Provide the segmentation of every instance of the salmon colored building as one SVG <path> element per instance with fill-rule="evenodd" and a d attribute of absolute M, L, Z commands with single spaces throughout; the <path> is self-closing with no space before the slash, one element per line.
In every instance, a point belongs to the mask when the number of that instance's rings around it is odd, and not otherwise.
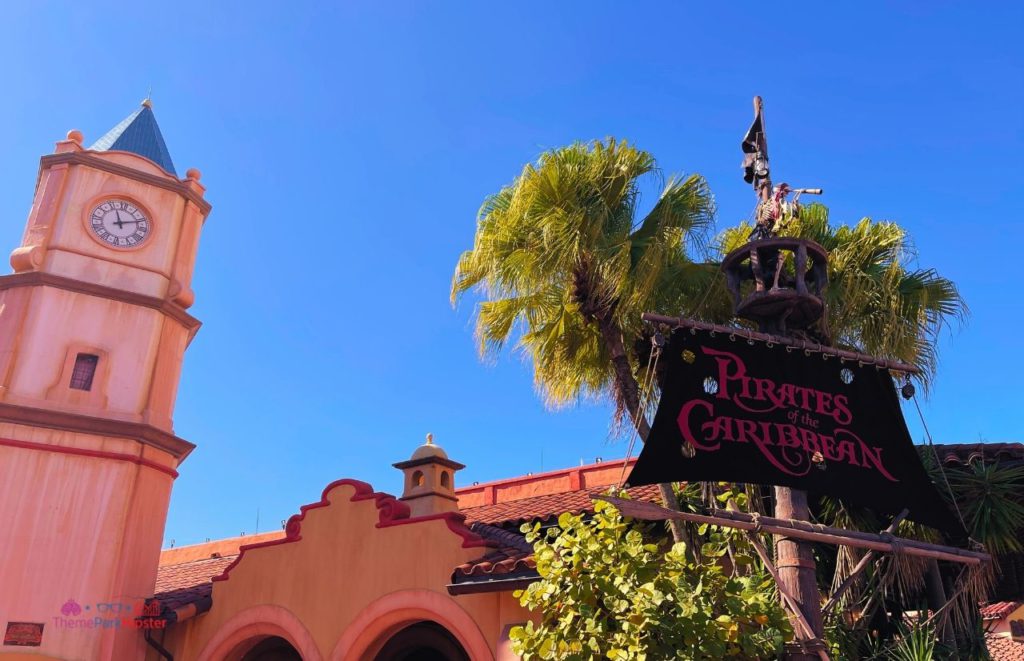
<path fill-rule="evenodd" d="M 511 593 L 537 578 L 532 552 L 517 529 L 525 521 L 553 519 L 560 512 L 589 510 L 592 496 L 618 481 L 622 463 L 603 463 L 455 489 L 454 472 L 463 467 L 449 459 L 438 445 L 428 444 L 416 449 L 411 459 L 394 465 L 404 472 L 404 491 L 397 498 L 356 480 L 342 479 L 327 485 L 318 501 L 302 506 L 282 531 L 165 550 L 161 557 L 155 593 L 168 627 L 155 637 L 174 659 L 455 660 L 515 659 L 508 642 L 509 628 L 530 618 Z M 656 487 L 633 489 L 636 496 L 656 497 Z"/>
<path fill-rule="evenodd" d="M 197 169 L 178 177 L 148 102 L 87 149 L 80 131 L 72 131 L 41 162 L 22 243 L 9 256 L 14 273 L 0 277 L 0 625 L 3 635 L 0 656 L 5 658 L 118 659 L 142 658 L 149 648 L 138 631 L 116 626 L 132 604 L 153 591 L 170 493 L 179 465 L 195 446 L 175 434 L 172 419 L 183 354 L 201 324 L 186 311 L 195 299 L 190 286 L 200 232 L 210 210 Z M 84 615 L 68 598 L 104 606 Z"/>
<path fill-rule="evenodd" d="M 507 530 L 508 523 L 589 506 L 588 493 L 612 482 L 619 468 L 602 465 L 456 490 L 456 473 L 463 467 L 430 442 L 396 465 L 404 483 L 399 497 L 376 491 L 368 484 L 345 478 L 329 485 L 279 532 L 160 551 L 171 490 L 182 461 L 195 446 L 176 435 L 173 424 L 174 402 L 184 354 L 201 323 L 186 311 L 196 298 L 190 288 L 201 231 L 211 208 L 196 168 L 178 176 L 148 100 L 135 113 L 87 148 L 80 131 L 71 131 L 41 163 L 23 242 L 9 255 L 13 273 L 0 276 L 0 626 L 4 627 L 0 659 L 366 659 L 381 658 L 508 659 L 507 630 L 527 617 L 510 593 L 537 575 L 522 537 Z"/>
<path fill-rule="evenodd" d="M 463 467 L 430 441 L 397 465 L 405 482 L 399 497 L 379 492 L 363 482 L 343 478 L 325 487 L 318 500 L 302 507 L 280 532 L 164 551 L 160 548 L 173 481 L 194 445 L 176 435 L 172 413 L 184 354 L 201 323 L 187 312 L 195 297 L 190 286 L 201 230 L 211 208 L 196 168 L 179 178 L 148 101 L 88 148 L 80 131 L 71 131 L 41 163 L 23 240 L 9 256 L 13 274 L 0 276 L 0 595 L 1 659 L 307 659 L 509 659 L 508 629 L 528 617 L 511 593 L 536 576 L 529 548 L 517 531 L 519 522 L 591 506 L 588 494 L 616 481 L 622 465 L 603 464 L 458 489 L 455 474 Z"/>
<path fill-rule="evenodd" d="M 80 132 L 72 131 L 43 158 L 23 240 L 9 257 L 14 273 L 0 277 L 0 626 L 3 632 L 0 661 L 87 660 L 375 661 L 510 660 L 509 629 L 531 618 L 512 593 L 538 577 L 530 548 L 518 528 L 526 521 L 551 522 L 559 513 L 589 511 L 593 495 L 620 481 L 623 462 L 607 462 L 458 488 L 456 475 L 463 467 L 430 440 L 394 466 L 401 474 L 401 494 L 391 496 L 355 479 L 337 479 L 289 519 L 283 530 L 160 551 L 172 485 L 193 445 L 176 435 L 172 418 L 184 352 L 201 324 L 187 312 L 195 297 L 190 287 L 200 233 L 211 208 L 197 169 L 178 177 L 148 101 L 132 115 L 87 149 Z M 1009 444 L 982 449 L 1024 461 L 1024 447 Z M 630 490 L 634 498 L 657 498 L 655 486 Z M 1004 618 L 1009 622 L 1021 614 L 1017 603 Z"/>

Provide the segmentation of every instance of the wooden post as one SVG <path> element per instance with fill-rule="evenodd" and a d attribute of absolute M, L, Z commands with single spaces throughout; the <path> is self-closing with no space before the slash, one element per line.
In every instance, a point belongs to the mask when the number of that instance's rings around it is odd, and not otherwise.
<path fill-rule="evenodd" d="M 820 593 L 817 586 L 816 573 L 816 566 L 811 545 L 786 536 L 775 535 L 776 561 L 780 582 L 780 588 L 792 595 L 805 619 L 813 632 L 815 638 L 822 639 L 824 632 Z M 809 511 L 806 491 L 785 487 L 775 487 L 775 518 L 805 521 L 809 520 Z M 806 652 L 801 648 L 787 648 L 786 658 L 796 661 L 809 661 L 818 659 L 818 655 Z"/>
<path fill-rule="evenodd" d="M 780 593 L 792 595 L 815 639 L 822 639 L 824 633 L 820 594 L 816 583 L 816 565 L 810 544 L 785 536 L 776 535 L 775 541 Z M 756 135 L 758 155 L 764 159 L 765 171 L 760 182 L 755 172 L 754 183 L 758 200 L 754 221 L 759 224 L 766 223 L 766 232 L 745 246 L 749 251 L 756 293 L 765 291 L 764 276 L 760 262 L 761 247 L 771 248 L 763 242 L 774 235 L 777 218 L 774 213 L 781 215 L 781 209 L 770 210 L 769 206 L 773 193 L 768 161 L 767 135 L 763 100 L 759 95 L 753 98 L 755 124 L 760 121 L 760 133 Z M 810 520 L 806 492 L 786 487 L 775 487 L 775 518 L 805 521 Z M 787 335 L 787 317 L 792 313 L 791 309 L 769 315 L 759 315 L 758 322 L 761 330 L 773 329 Z M 797 294 L 807 299 L 808 294 L 804 280 L 806 267 L 807 245 L 801 243 L 796 255 L 797 270 L 796 275 Z M 802 646 L 800 649 L 787 649 L 786 658 L 800 661 L 816 659 L 818 654 L 808 654 Z M 784 255 L 775 249 L 777 264 L 772 291 L 778 290 Z"/>
<path fill-rule="evenodd" d="M 792 612 L 798 626 L 794 627 L 799 639 L 812 644 L 819 638 L 814 632 L 810 624 L 803 614 L 795 597 L 788 591 L 770 557 L 757 534 L 751 531 L 746 531 L 749 540 L 768 571 L 779 587 L 780 594 L 786 607 Z M 830 661 L 827 651 L 821 646 L 816 646 L 818 651 L 809 658 L 819 657 L 823 661 Z"/>

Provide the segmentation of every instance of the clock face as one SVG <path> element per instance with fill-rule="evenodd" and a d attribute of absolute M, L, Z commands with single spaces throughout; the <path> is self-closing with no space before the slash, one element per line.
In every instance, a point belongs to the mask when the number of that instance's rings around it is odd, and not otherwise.
<path fill-rule="evenodd" d="M 94 234 L 104 243 L 114 248 L 129 249 L 140 246 L 147 238 L 151 231 L 151 222 L 137 205 L 125 200 L 117 199 L 111 199 L 98 204 L 92 211 L 89 218 L 89 225 Z"/>

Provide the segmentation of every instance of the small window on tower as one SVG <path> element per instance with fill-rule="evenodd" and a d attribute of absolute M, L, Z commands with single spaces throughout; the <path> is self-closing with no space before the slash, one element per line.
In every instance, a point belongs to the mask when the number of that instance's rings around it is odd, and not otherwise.
<path fill-rule="evenodd" d="M 87 391 L 91 390 L 92 384 L 99 358 L 97 355 L 82 353 L 78 353 L 76 359 L 70 381 L 70 388 Z"/>

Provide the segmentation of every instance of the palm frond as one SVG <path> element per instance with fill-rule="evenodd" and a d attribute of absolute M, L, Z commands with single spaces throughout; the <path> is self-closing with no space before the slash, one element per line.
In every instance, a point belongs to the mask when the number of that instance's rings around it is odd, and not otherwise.
<path fill-rule="evenodd" d="M 1024 465 L 1004 466 L 996 462 L 992 463 L 977 461 L 965 469 L 947 471 L 950 486 L 960 505 L 961 511 L 972 537 L 983 544 L 991 552 L 997 554 L 1023 551 L 1020 534 L 1024 529 Z"/>
<path fill-rule="evenodd" d="M 705 180 L 697 174 L 669 178 L 652 210 L 637 220 L 641 186 L 647 178 L 662 184 L 661 172 L 653 156 L 622 141 L 610 139 L 550 150 L 525 167 L 513 182 L 485 200 L 479 212 L 473 248 L 460 256 L 452 281 L 451 296 L 453 304 L 473 290 L 481 295 L 475 327 L 482 356 L 493 357 L 509 346 L 515 346 L 533 363 L 536 387 L 548 405 L 561 406 L 586 397 L 613 395 L 619 388 L 607 349 L 595 324 L 596 317 L 610 317 L 623 335 L 623 345 L 631 348 L 643 334 L 640 314 L 647 311 L 675 313 L 693 305 L 712 283 L 712 269 L 692 261 L 687 250 L 704 245 L 714 220 L 715 203 Z M 629 355 L 632 364 L 639 370 L 637 356 Z"/>
<path fill-rule="evenodd" d="M 812 204 L 802 210 L 800 217 L 786 227 L 782 234 L 814 240 L 829 251 L 829 285 L 825 295 L 828 308 L 828 326 L 835 343 L 841 347 L 911 364 L 921 370 L 920 381 L 927 391 L 938 367 L 937 345 L 942 331 L 965 322 L 969 311 L 955 284 L 942 276 L 934 269 L 922 269 L 912 266 L 916 256 L 905 230 L 895 223 L 864 218 L 851 225 L 830 226 L 828 209 L 820 204 Z M 721 233 L 717 239 L 718 252 L 723 255 L 744 245 L 752 228 L 748 223 Z"/>

